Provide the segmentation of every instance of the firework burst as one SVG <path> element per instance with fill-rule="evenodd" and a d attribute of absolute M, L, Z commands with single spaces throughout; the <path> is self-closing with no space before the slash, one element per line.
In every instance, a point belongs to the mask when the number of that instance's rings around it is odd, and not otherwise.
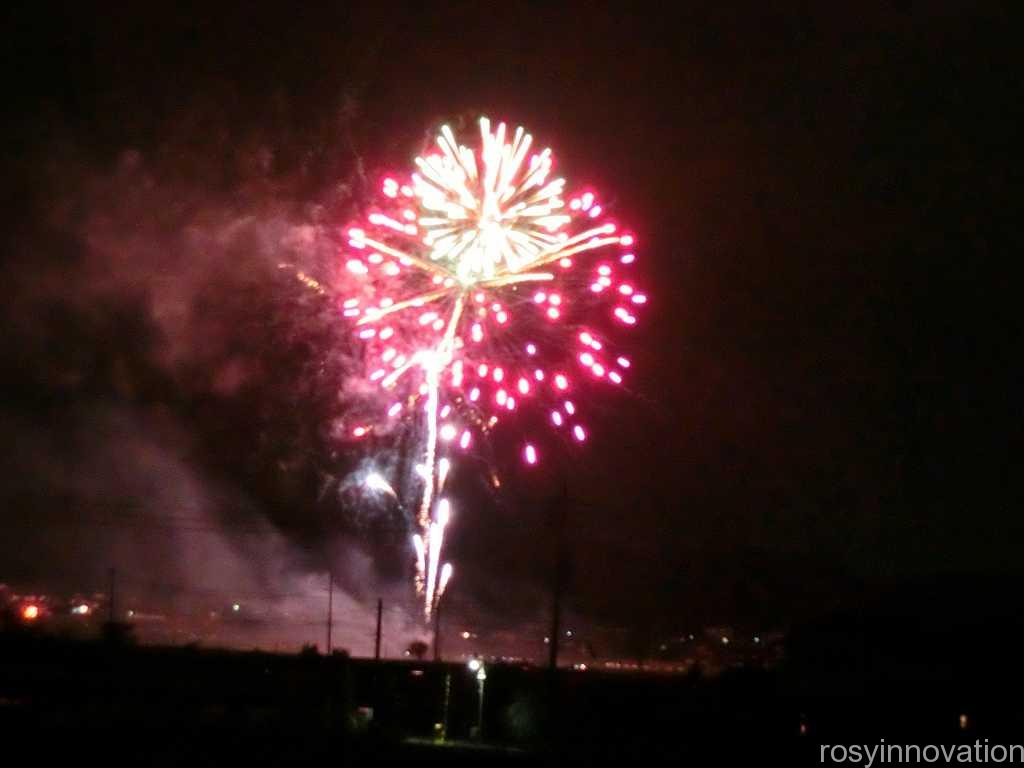
<path fill-rule="evenodd" d="M 595 193 L 587 190 L 565 199 L 565 179 L 551 177 L 555 161 L 550 150 L 534 151 L 532 137 L 519 127 L 508 137 L 504 122 L 494 128 L 482 117 L 478 145 L 462 146 L 448 126 L 441 126 L 434 152 L 415 159 L 416 170 L 407 179 L 384 178 L 380 203 L 361 225 L 348 228 L 344 260 L 359 287 L 343 300 L 342 310 L 363 343 L 368 377 L 390 395 L 382 420 L 409 419 L 418 426 L 417 486 L 416 583 L 429 616 L 453 574 L 451 564 L 441 562 L 444 536 L 453 508 L 443 492 L 453 456 L 524 406 L 540 409 L 547 424 L 574 442 L 584 443 L 588 434 L 573 394 L 576 372 L 613 386 L 622 384 L 631 361 L 614 350 L 613 328 L 629 329 L 647 296 L 618 274 L 634 263 L 634 237 L 607 219 Z M 531 467 L 541 460 L 542 439 L 521 437 L 522 462 Z M 352 436 L 359 439 L 380 426 L 375 421 L 353 425 Z"/>

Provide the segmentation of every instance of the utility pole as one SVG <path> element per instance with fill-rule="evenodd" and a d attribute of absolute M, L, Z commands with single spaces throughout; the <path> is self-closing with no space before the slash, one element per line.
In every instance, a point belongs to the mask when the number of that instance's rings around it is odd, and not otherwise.
<path fill-rule="evenodd" d="M 333 616 L 333 571 L 329 571 L 328 609 L 326 633 L 326 654 L 330 655 L 332 651 L 332 638 Z"/>
<path fill-rule="evenodd" d="M 478 706 L 477 725 L 478 723 L 477 737 L 479 741 L 483 741 L 484 733 L 484 703 L 486 672 L 485 667 L 482 663 L 476 674 L 476 678 L 478 682 Z"/>
<path fill-rule="evenodd" d="M 382 599 L 378 597 L 377 606 L 376 631 L 375 638 L 375 646 L 374 657 L 375 661 L 380 661 L 380 657 L 382 632 Z"/>
<path fill-rule="evenodd" d="M 565 531 L 568 508 L 568 488 L 565 468 L 560 468 L 560 493 L 554 494 L 549 503 L 549 522 L 552 528 L 554 551 L 554 560 L 551 575 L 552 607 L 550 633 L 548 641 L 549 645 L 547 684 L 550 713 L 546 728 L 549 737 L 557 737 L 561 729 L 561 712 L 562 692 L 560 687 L 557 665 L 561 631 L 561 615 L 563 594 L 567 577 L 567 545 Z"/>
<path fill-rule="evenodd" d="M 549 642 L 549 669 L 553 671 L 557 669 L 560 634 L 561 605 L 566 573 L 566 555 L 565 526 L 567 510 L 567 492 L 564 484 L 562 492 L 551 501 L 551 510 L 553 515 L 552 522 L 554 527 L 555 555 L 551 586 L 552 592 L 552 609 Z"/>
<path fill-rule="evenodd" d="M 108 620 L 110 624 L 114 624 L 116 617 L 115 599 L 116 593 L 116 568 L 109 568 L 109 590 L 108 613 Z"/>
<path fill-rule="evenodd" d="M 557 553 L 552 582 L 552 609 L 549 639 L 549 654 L 548 665 L 550 670 L 557 669 L 558 650 L 560 635 L 560 622 L 562 589 L 561 566 L 561 546 L 558 545 L 559 552 Z"/>
<path fill-rule="evenodd" d="M 440 600 L 439 599 L 434 609 L 434 628 L 433 632 L 434 638 L 433 644 L 434 648 L 434 661 L 437 662 L 441 661 L 441 650 L 440 646 L 441 636 L 440 630 L 441 610 Z"/>
<path fill-rule="evenodd" d="M 451 685 L 451 674 L 449 670 L 445 676 L 444 699 L 442 725 L 442 741 L 446 741 L 449 724 L 450 697 Z"/>

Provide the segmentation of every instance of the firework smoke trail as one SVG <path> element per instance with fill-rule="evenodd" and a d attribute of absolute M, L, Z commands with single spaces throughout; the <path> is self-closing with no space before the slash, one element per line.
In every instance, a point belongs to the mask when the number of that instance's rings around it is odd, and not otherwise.
<path fill-rule="evenodd" d="M 451 361 L 455 330 L 462 313 L 464 298 L 461 293 L 457 298 L 447 325 L 445 334 L 437 350 L 423 354 L 427 394 L 427 434 L 425 464 L 425 486 L 418 518 L 421 529 L 427 532 L 426 546 L 429 554 L 425 588 L 425 612 L 428 617 L 435 603 L 441 596 L 452 572 L 451 564 L 445 564 L 446 577 L 440 585 L 437 580 L 437 568 L 441 553 L 444 531 L 450 516 L 449 500 L 443 499 L 438 504 L 437 521 L 430 523 L 430 510 L 436 485 L 437 493 L 442 490 L 447 474 L 448 459 L 441 459 L 445 464 L 444 469 L 436 460 L 438 431 L 437 427 L 441 373 Z M 417 587 L 424 578 L 421 560 L 417 556 Z"/>
<path fill-rule="evenodd" d="M 436 480 L 435 463 L 437 444 L 437 428 L 440 382 L 441 373 L 451 361 L 455 331 L 462 312 L 464 298 L 461 293 L 457 298 L 447 325 L 447 329 L 438 349 L 423 354 L 427 394 L 426 408 L 428 433 L 426 447 L 425 465 L 427 473 L 425 479 L 426 485 L 419 513 L 419 523 L 421 527 L 429 526 L 429 514 Z M 443 480 L 438 485 L 443 485 Z"/>
<path fill-rule="evenodd" d="M 479 149 L 459 145 L 449 126 L 442 126 L 436 142 L 440 152 L 415 159 L 417 170 L 405 184 L 385 177 L 383 205 L 366 217 L 372 234 L 362 227 L 349 227 L 347 267 L 360 283 L 360 292 L 343 301 L 343 314 L 353 320 L 371 362 L 369 379 L 389 391 L 404 385 L 405 396 L 388 407 L 388 418 L 398 418 L 407 405 L 423 404 L 408 410 L 427 424 L 419 473 L 423 486 L 416 516 L 416 585 L 428 617 L 452 577 L 452 565 L 441 562 L 444 533 L 452 512 L 449 500 L 441 497 L 452 461 L 439 453 L 439 444 L 452 442 L 457 435 L 456 420 L 463 420 L 457 447 L 468 450 L 473 429 L 486 434 L 499 422 L 495 409 L 507 415 L 529 399 L 546 400 L 553 428 L 565 428 L 577 443 L 587 439 L 574 402 L 564 398 L 573 384 L 564 369 L 546 370 L 545 364 L 574 341 L 583 346 L 576 358 L 593 378 L 621 385 L 630 359 L 610 353 L 610 339 L 596 325 L 609 318 L 621 327 L 635 325 L 634 307 L 647 301 L 627 280 L 616 283 L 611 263 L 599 262 L 591 278 L 573 282 L 574 257 L 601 249 L 633 246 L 633 235 L 619 233 L 615 223 L 599 220 L 603 212 L 594 192 L 586 191 L 564 203 L 565 179 L 547 180 L 555 162 L 549 149 L 531 155 L 532 137 L 519 127 L 508 141 L 504 122 L 493 131 L 488 119 L 481 117 Z M 537 333 L 551 342 L 519 344 L 515 354 L 489 340 L 504 333 Z M 541 458 L 537 446 L 530 440 L 523 445 L 523 462 L 533 466 Z M 589 325 L 576 335 L 562 319 L 570 313 Z M 609 300 L 614 306 L 608 315 L 589 313 L 586 306 Z M 629 267 L 636 258 L 629 252 L 618 254 L 619 264 Z M 352 432 L 358 439 L 374 428 L 360 423 Z M 519 292 L 532 284 L 538 286 L 530 301 Z M 555 342 L 558 327 L 566 338 Z M 529 307 L 537 316 L 524 319 Z"/>
<path fill-rule="evenodd" d="M 425 605 L 431 608 L 435 605 L 435 592 L 436 599 L 440 599 L 443 590 L 438 581 L 438 568 L 443 543 L 444 533 L 450 518 L 450 502 L 446 499 L 441 499 L 437 506 L 436 520 L 429 525 L 429 549 L 428 572 L 426 586 L 426 601 Z M 442 571 L 447 570 L 450 578 L 451 570 L 450 564 L 446 563 Z"/>

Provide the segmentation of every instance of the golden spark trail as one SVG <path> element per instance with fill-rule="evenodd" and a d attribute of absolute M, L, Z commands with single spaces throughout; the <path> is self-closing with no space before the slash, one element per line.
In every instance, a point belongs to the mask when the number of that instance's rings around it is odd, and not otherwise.
<path fill-rule="evenodd" d="M 452 288 L 444 288 L 418 295 L 385 308 L 373 308 L 367 311 L 366 315 L 358 321 L 357 326 L 375 322 L 386 316 L 410 307 L 420 307 L 444 297 L 452 293 Z"/>
<path fill-rule="evenodd" d="M 369 246 L 381 252 L 392 256 L 396 258 L 406 266 L 412 265 L 430 273 L 448 277 L 455 277 L 440 265 L 419 258 L 393 248 L 376 240 L 363 237 L 353 238 L 358 242 Z"/>

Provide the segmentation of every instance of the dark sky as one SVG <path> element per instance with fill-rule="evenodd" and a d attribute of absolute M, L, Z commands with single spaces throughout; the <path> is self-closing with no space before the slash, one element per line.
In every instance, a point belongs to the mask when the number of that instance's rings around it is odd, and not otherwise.
<path fill-rule="evenodd" d="M 0 580 L 96 579 L 111 559 L 175 579 L 223 577 L 204 554 L 192 566 L 147 541 L 178 525 L 223 529 L 233 563 L 278 557 L 237 541 L 267 523 L 280 531 L 287 563 L 254 577 L 263 590 L 332 556 L 359 599 L 373 594 L 377 583 L 404 584 L 401 522 L 354 508 L 329 488 L 360 458 L 329 429 L 341 412 L 349 351 L 340 323 L 276 266 L 285 261 L 325 279 L 334 272 L 314 233 L 342 224 L 357 210 L 379 168 L 405 164 L 438 121 L 483 113 L 522 123 L 555 148 L 569 177 L 597 185 L 642 237 L 642 272 L 654 298 L 637 341 L 635 391 L 605 402 L 588 452 L 571 463 L 572 610 L 616 623 L 643 616 L 784 621 L 834 593 L 948 573 L 1017 570 L 1021 528 L 1013 446 L 1020 442 L 1016 357 L 1021 345 L 1011 265 L 1021 248 L 1009 170 L 1021 93 L 1008 3 L 861 3 L 848 12 L 794 3 L 788 11 L 729 10 L 714 2 L 674 13 L 636 4 L 468 4 L 386 4 L 311 10 L 292 4 L 153 4 L 131 11 L 76 6 L 4 10 L 6 261 L 0 416 L 4 437 Z M 532 617 L 539 611 L 546 560 L 543 482 L 489 498 L 464 479 L 472 504 L 455 527 L 450 551 L 460 571 L 452 600 Z"/>

